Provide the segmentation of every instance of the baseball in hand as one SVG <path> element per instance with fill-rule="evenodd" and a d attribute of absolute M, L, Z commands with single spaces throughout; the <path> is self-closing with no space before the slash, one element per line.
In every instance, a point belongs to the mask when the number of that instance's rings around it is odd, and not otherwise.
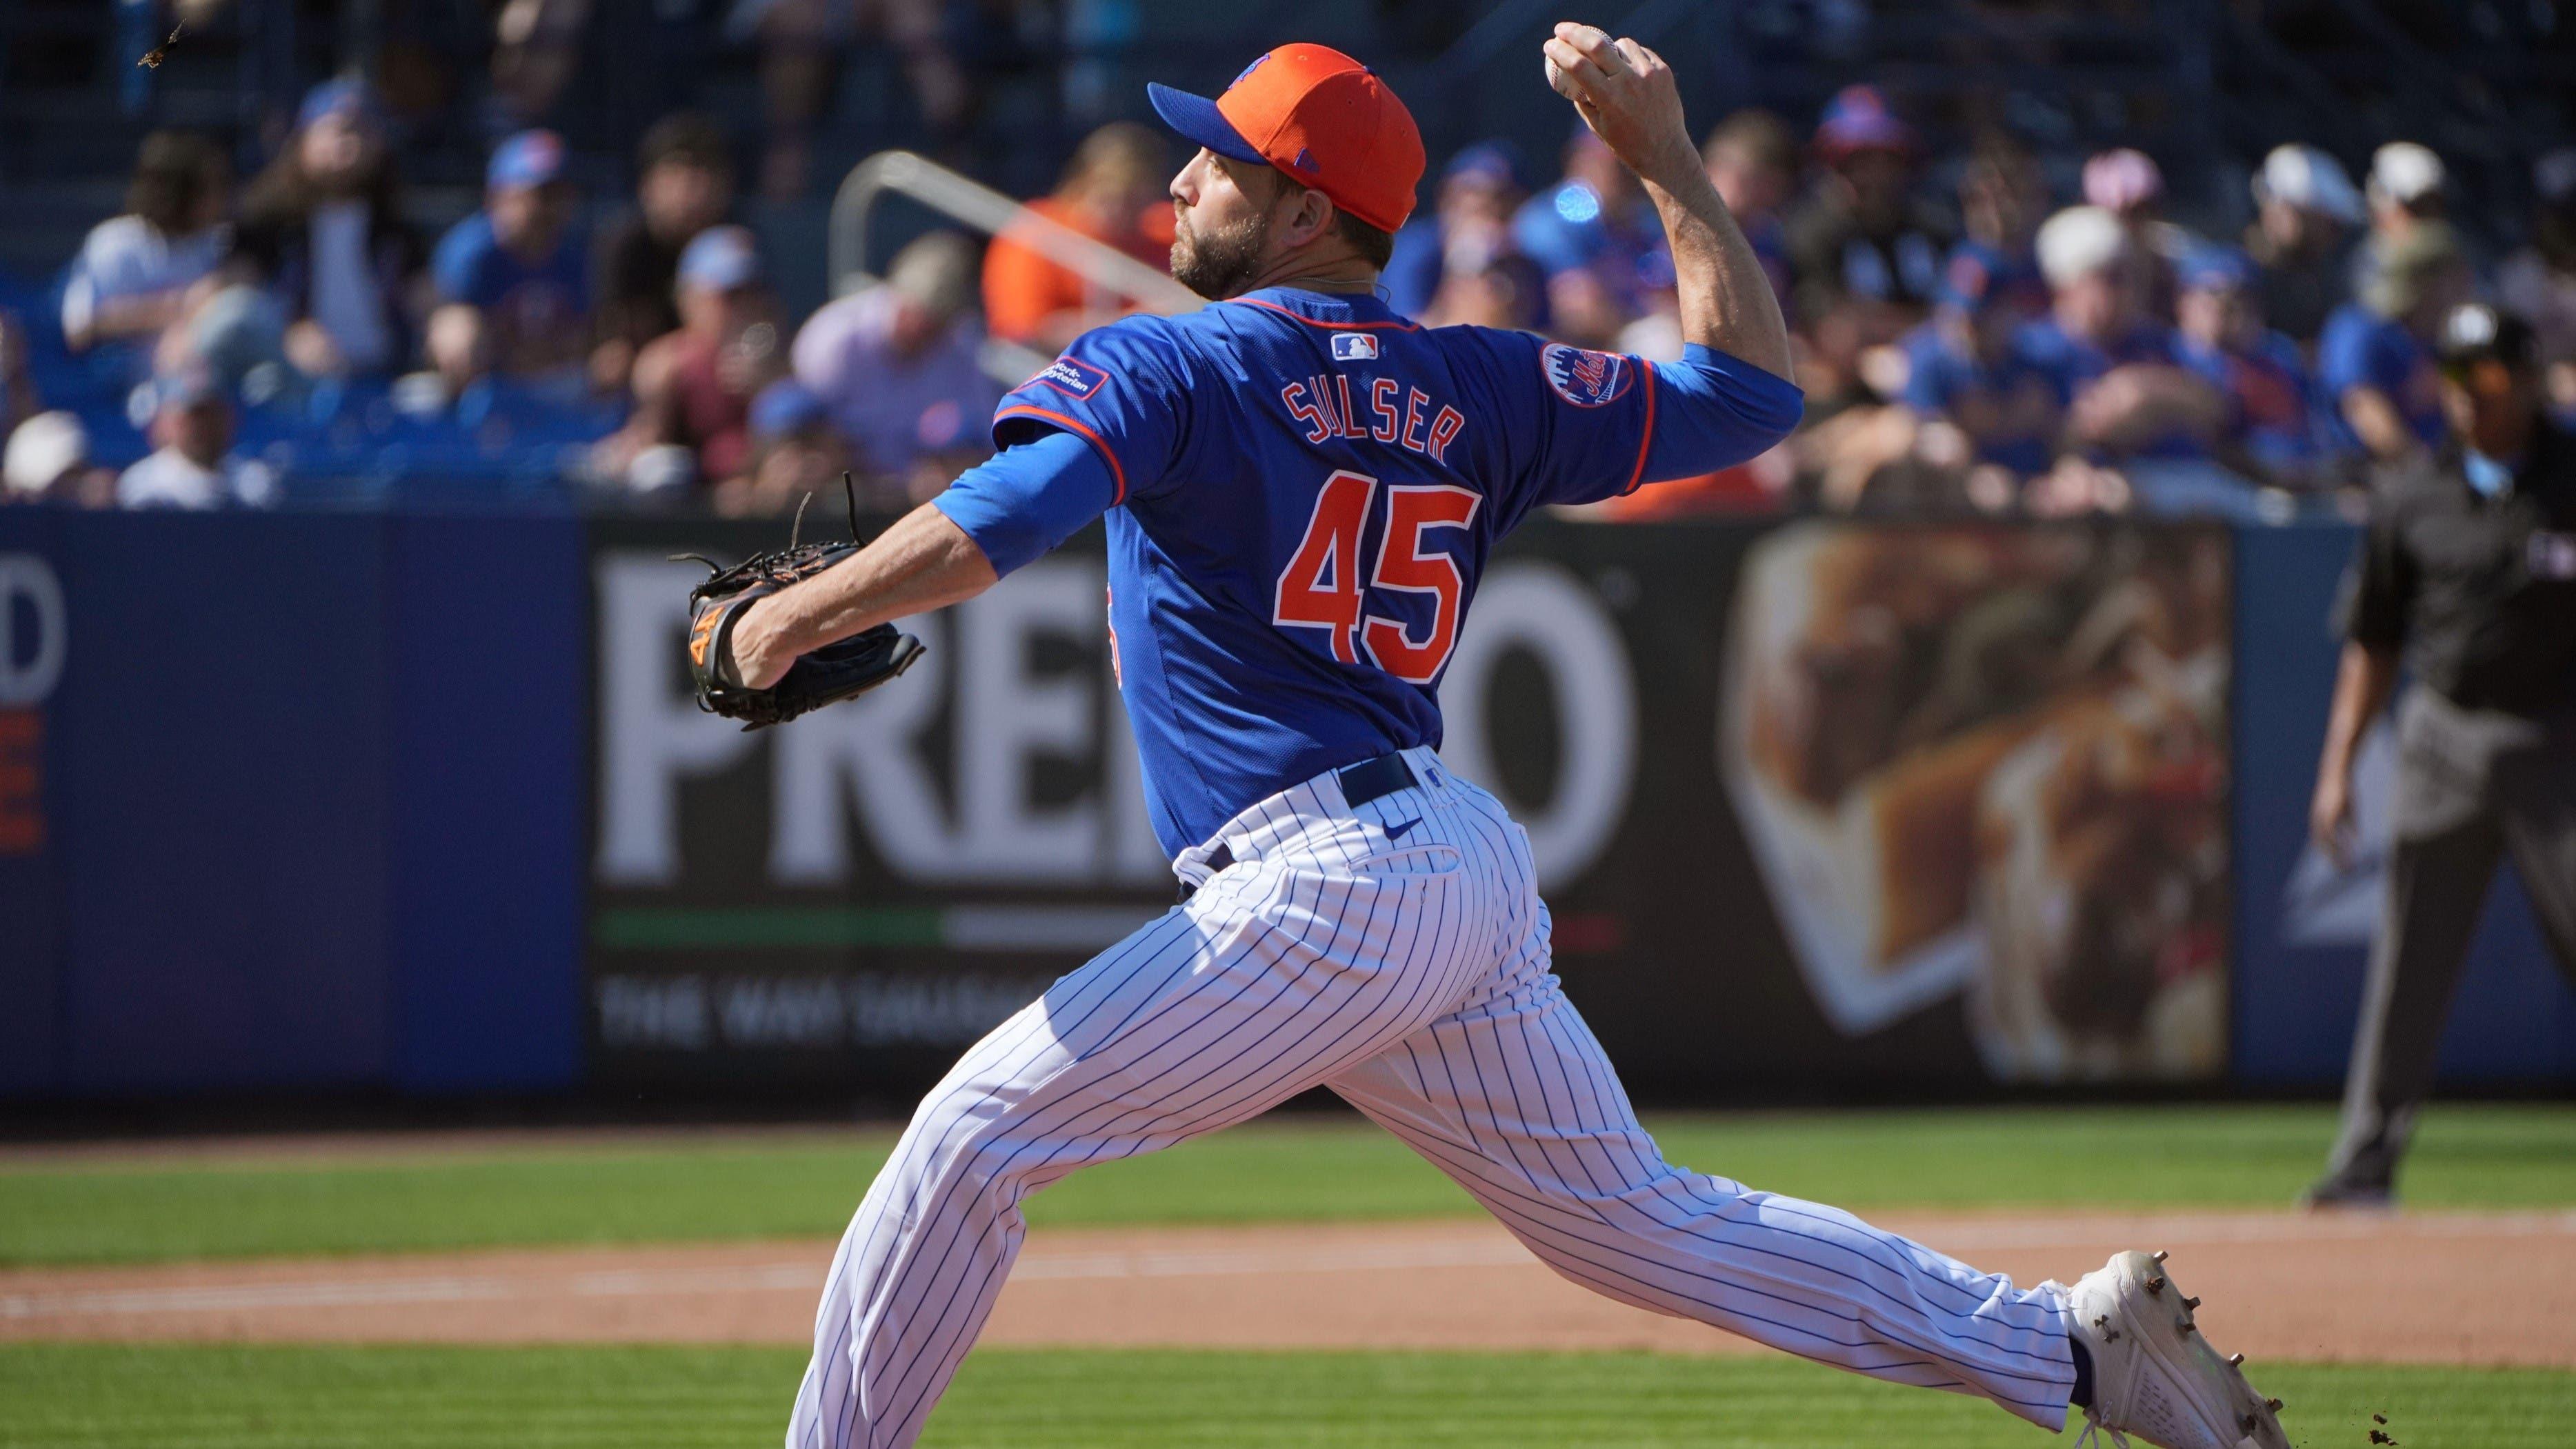
<path fill-rule="evenodd" d="M 1659 55 L 1630 38 L 1613 38 L 1596 27 L 1562 22 L 1541 48 L 1550 88 L 1571 102 L 1584 121 L 1630 168 L 1641 174 L 1678 163 L 1679 150 L 1697 151 L 1688 145 L 1679 100 L 1670 69 Z"/>

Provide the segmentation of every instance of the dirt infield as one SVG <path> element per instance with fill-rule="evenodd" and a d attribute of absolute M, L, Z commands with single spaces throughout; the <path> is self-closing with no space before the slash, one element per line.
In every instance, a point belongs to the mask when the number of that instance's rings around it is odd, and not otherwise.
<path fill-rule="evenodd" d="M 1714 1353 L 1754 1351 L 1746 1341 L 1617 1305 L 1556 1278 L 1490 1222 L 1442 1221 L 1401 1224 L 1045 1231 L 1033 1235 L 997 1310 L 986 1341 L 1025 1345 L 1631 1349 Z M 557 1341 L 805 1342 L 831 1244 L 820 1241 L 627 1249 L 574 1249 L 0 1273 L 0 1338 L 502 1342 Z M 2200 1316 L 2215 1341 L 2259 1358 L 2576 1367 L 2576 1212 L 2349 1216 L 2241 1214 L 2038 1216 L 1883 1214 L 1885 1225 L 2021 1281 L 2074 1276 L 2123 1246 L 2168 1247 L 2178 1279 L 2208 1301 Z"/>

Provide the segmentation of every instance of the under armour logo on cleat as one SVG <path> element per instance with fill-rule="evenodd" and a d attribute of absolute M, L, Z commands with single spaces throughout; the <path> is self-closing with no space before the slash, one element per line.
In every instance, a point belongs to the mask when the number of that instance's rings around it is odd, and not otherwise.
<path fill-rule="evenodd" d="M 1400 841 L 1403 836 L 1413 828 L 1421 823 L 1421 818 L 1417 817 L 1400 824 L 1389 827 L 1384 831 L 1390 841 Z"/>

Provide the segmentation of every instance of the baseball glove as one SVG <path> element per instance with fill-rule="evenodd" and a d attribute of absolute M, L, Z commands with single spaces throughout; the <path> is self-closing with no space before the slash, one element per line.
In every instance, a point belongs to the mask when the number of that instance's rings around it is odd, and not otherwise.
<path fill-rule="evenodd" d="M 861 694 L 904 672 L 923 652 L 918 640 L 885 623 L 803 655 L 770 688 L 754 689 L 744 686 L 731 650 L 732 631 L 751 603 L 822 572 L 859 551 L 854 490 L 846 473 L 843 480 L 850 503 L 852 539 L 841 542 L 800 544 L 802 505 L 787 548 L 758 554 L 728 569 L 698 555 L 680 555 L 707 564 L 711 575 L 691 589 L 689 655 L 697 703 L 702 710 L 744 722 L 746 731 L 786 722 L 812 710 Z"/>

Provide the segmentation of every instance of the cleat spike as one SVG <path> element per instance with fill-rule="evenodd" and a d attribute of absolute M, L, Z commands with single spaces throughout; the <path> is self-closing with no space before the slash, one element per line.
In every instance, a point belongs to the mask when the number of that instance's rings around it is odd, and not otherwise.
<path fill-rule="evenodd" d="M 2183 1301 L 2186 1310 L 2195 1310 L 2201 1305 L 2202 1301 L 2199 1297 L 2186 1297 Z"/>
<path fill-rule="evenodd" d="M 2195 1331 L 2195 1326 L 2188 1318 L 2178 1321 L 2177 1330 L 2180 1334 L 2188 1335 Z"/>
<path fill-rule="evenodd" d="M 2149 1295 L 2160 1295 L 2167 1284 L 2167 1280 L 2160 1275 L 2150 1277 L 2144 1280 L 2144 1286 Z"/>
<path fill-rule="evenodd" d="M 2164 1250 L 2158 1250 L 2152 1254 L 2153 1261 L 2159 1265 L 2163 1264 L 2167 1259 L 2169 1255 L 2168 1251 Z"/>
<path fill-rule="evenodd" d="M 2283 1406 L 2283 1400 L 2276 1398 L 2267 1398 L 2265 1402 L 2266 1408 L 2276 1414 L 2280 1412 Z"/>
<path fill-rule="evenodd" d="M 2230 1356 L 2227 1364 L 2232 1368 L 2241 1368 L 2246 1356 L 2240 1352 Z"/>

